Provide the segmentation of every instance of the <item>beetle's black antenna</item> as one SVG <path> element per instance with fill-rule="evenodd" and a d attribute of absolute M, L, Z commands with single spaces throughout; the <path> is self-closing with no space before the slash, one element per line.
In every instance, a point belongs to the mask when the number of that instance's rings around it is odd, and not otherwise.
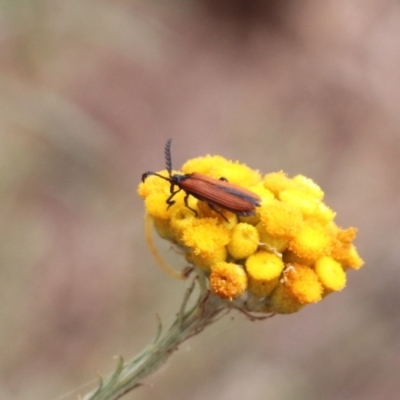
<path fill-rule="evenodd" d="M 166 143 L 165 150 L 165 158 L 167 170 L 169 174 L 170 178 L 172 174 L 172 167 L 171 152 L 170 148 L 171 148 L 172 139 L 168 139 Z"/>

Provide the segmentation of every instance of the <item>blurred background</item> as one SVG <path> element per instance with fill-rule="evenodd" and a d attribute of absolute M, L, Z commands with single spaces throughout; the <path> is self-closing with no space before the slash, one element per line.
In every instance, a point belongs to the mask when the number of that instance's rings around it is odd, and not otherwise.
<path fill-rule="evenodd" d="M 143 231 L 143 204 L 135 192 L 143 171 L 164 169 L 163 149 L 167 138 L 173 137 L 173 164 L 177 170 L 187 159 L 209 153 L 240 161 L 265 173 L 279 170 L 311 177 L 326 191 L 326 203 L 338 212 L 337 223 L 343 227 L 355 226 L 360 228 L 356 244 L 367 265 L 361 270 L 349 272 L 347 289 L 295 314 L 252 323 L 234 312 L 182 346 L 145 385 L 123 398 L 144 400 L 157 399 L 283 400 L 290 399 L 395 399 L 400 391 L 399 281 L 400 201 L 400 2 L 392 0 L 283 1 L 271 0 L 136 0 L 0 0 L 0 399 L 28 400 L 75 399 L 93 386 L 73 390 L 116 367 L 115 355 L 129 359 L 151 341 L 157 329 L 157 313 L 166 327 L 173 321 L 188 283 L 172 280 L 160 270 L 146 246 Z M 171 258 L 168 246 L 160 245 Z"/>

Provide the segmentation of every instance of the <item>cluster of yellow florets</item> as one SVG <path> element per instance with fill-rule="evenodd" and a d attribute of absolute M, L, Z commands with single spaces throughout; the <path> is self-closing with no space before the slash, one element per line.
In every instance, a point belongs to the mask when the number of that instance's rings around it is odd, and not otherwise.
<path fill-rule="evenodd" d="M 208 156 L 189 160 L 182 168 L 182 174 L 198 173 L 217 179 L 224 177 L 230 182 L 252 191 L 261 198 L 261 207 L 257 207 L 255 216 L 241 217 L 222 209 L 223 217 L 205 203 L 189 195 L 189 209 L 184 203 L 185 192 L 181 191 L 174 196 L 175 203 L 167 209 L 166 199 L 170 196 L 170 183 L 156 176 L 149 176 L 139 187 L 139 194 L 145 201 L 146 210 L 160 236 L 176 244 L 183 250 L 187 260 L 195 267 L 204 271 L 208 278 L 210 290 L 221 298 L 237 302 L 248 311 L 283 313 L 296 312 L 305 305 L 318 302 L 329 293 L 342 290 L 346 283 L 346 269 L 359 269 L 364 264 L 352 242 L 356 235 L 356 228 L 341 229 L 334 222 L 335 212 L 323 203 L 324 192 L 310 179 L 301 175 L 290 178 L 283 172 L 271 173 L 264 176 L 244 165 L 226 160 L 219 156 Z M 160 171 L 161 175 L 168 177 L 167 171 Z"/>

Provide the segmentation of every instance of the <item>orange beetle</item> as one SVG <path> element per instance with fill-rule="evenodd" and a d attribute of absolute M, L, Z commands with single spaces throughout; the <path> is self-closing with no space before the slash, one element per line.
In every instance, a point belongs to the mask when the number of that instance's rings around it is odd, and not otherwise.
<path fill-rule="evenodd" d="M 256 194 L 242 187 L 228 182 L 225 178 L 215 179 L 196 172 L 188 174 L 176 174 L 172 175 L 171 151 L 170 150 L 172 139 L 169 139 L 166 144 L 165 149 L 166 164 L 169 177 L 165 177 L 152 171 L 148 171 L 142 175 L 143 183 L 148 176 L 154 175 L 170 182 L 170 195 L 166 201 L 168 208 L 176 202 L 172 198 L 182 190 L 186 193 L 184 200 L 185 206 L 191 210 L 197 215 L 197 211 L 190 207 L 188 203 L 188 199 L 189 195 L 207 203 L 211 208 L 222 216 L 226 220 L 225 216 L 217 208 L 226 210 L 240 216 L 250 216 L 255 214 L 255 207 L 261 206 L 261 198 Z"/>

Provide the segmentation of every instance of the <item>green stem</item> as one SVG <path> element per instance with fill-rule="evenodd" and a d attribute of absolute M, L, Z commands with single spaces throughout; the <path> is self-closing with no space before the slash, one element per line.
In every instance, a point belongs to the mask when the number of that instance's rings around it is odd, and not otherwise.
<path fill-rule="evenodd" d="M 194 289 L 195 280 L 187 291 L 180 311 L 175 321 L 162 338 L 161 335 L 161 324 L 154 342 L 133 359 L 125 363 L 121 357 L 120 359 L 117 368 L 112 374 L 101 380 L 98 388 L 84 396 L 82 400 L 113 400 L 121 398 L 122 396 L 140 385 L 142 380 L 156 370 L 161 367 L 182 342 L 199 333 L 207 326 L 214 322 L 230 310 L 218 298 L 207 291 L 202 283 L 200 277 L 200 293 L 194 305 L 187 311 L 187 306 Z"/>

